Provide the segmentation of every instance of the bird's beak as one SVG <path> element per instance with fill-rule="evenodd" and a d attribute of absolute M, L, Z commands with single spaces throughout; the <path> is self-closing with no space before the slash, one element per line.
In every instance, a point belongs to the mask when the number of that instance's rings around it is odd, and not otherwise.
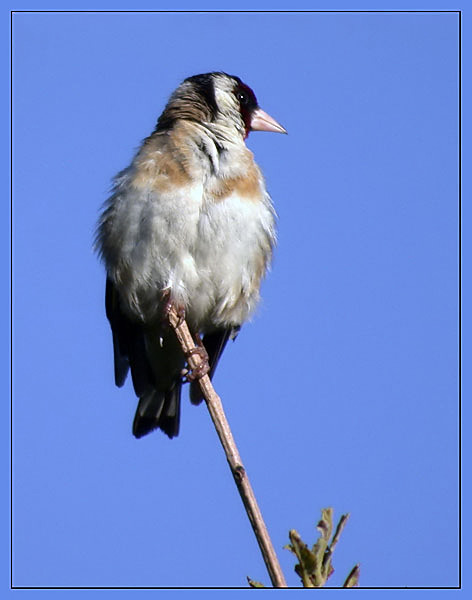
<path fill-rule="evenodd" d="M 260 108 L 257 108 L 252 114 L 250 124 L 250 131 L 258 131 L 277 132 L 287 134 L 287 132 L 284 127 L 280 124 L 268 114 Z"/>

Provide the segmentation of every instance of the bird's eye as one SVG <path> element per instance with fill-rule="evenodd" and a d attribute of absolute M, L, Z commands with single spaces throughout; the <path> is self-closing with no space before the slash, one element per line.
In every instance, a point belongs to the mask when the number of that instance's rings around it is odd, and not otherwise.
<path fill-rule="evenodd" d="M 248 104 L 249 100 L 248 94 L 244 91 L 240 90 L 237 93 L 237 98 L 241 105 L 244 106 Z"/>

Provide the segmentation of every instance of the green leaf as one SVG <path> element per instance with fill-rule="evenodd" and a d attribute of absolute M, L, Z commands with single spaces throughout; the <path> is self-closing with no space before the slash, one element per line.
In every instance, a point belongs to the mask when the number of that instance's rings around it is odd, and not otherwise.
<path fill-rule="evenodd" d="M 265 586 L 260 582 L 253 580 L 248 577 L 247 578 L 250 588 L 265 588 Z"/>
<path fill-rule="evenodd" d="M 358 584 L 360 573 L 360 568 L 359 564 L 358 564 L 353 567 L 353 568 L 349 574 L 345 582 L 344 583 L 343 587 L 347 588 L 350 587 L 356 587 Z"/>

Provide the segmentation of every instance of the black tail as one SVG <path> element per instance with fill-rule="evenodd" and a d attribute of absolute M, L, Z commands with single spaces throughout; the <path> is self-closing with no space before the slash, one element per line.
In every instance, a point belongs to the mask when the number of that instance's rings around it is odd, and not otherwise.
<path fill-rule="evenodd" d="M 136 438 L 140 438 L 157 428 L 159 428 L 171 438 L 177 436 L 179 431 L 180 413 L 181 382 L 177 382 L 173 388 L 166 392 L 160 392 L 155 389 L 140 397 L 133 424 L 133 433 Z"/>

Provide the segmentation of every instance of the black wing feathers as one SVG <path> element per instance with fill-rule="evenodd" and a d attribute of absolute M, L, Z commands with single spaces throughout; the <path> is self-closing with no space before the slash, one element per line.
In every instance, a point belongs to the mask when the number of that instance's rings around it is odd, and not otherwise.
<path fill-rule="evenodd" d="M 150 364 L 146 347 L 146 339 L 144 329 L 140 323 L 131 321 L 120 308 L 119 297 L 111 280 L 107 278 L 105 300 L 107 317 L 110 323 L 113 337 L 115 382 L 118 387 L 123 386 L 130 368 L 135 393 L 139 397 L 139 401 L 133 425 L 133 434 L 137 437 L 141 437 L 159 427 L 171 438 L 177 435 L 179 430 L 181 382 L 176 380 L 168 390 L 158 389 L 154 374 Z"/>
<path fill-rule="evenodd" d="M 117 294 L 111 281 L 107 277 L 106 285 L 105 302 L 106 314 L 111 326 L 113 338 L 115 383 L 118 387 L 122 387 L 126 379 L 129 368 L 129 363 L 126 339 L 130 337 L 129 327 L 129 323 L 120 310 L 118 305 L 119 299 Z"/>

